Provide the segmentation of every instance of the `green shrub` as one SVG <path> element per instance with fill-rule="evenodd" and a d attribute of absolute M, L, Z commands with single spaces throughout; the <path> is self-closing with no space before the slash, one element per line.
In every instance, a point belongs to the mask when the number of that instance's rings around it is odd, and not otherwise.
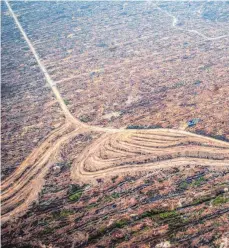
<path fill-rule="evenodd" d="M 52 214 L 54 219 L 58 219 L 62 217 L 66 217 L 74 213 L 74 211 L 72 210 L 63 209 L 62 211 L 55 212 Z"/>
<path fill-rule="evenodd" d="M 64 103 L 67 105 L 69 105 L 70 102 L 68 100 L 64 99 Z"/>
<path fill-rule="evenodd" d="M 178 214 L 174 209 L 173 211 L 163 212 L 165 213 L 160 213 L 159 216 L 161 219 L 164 219 L 178 216 Z"/>
<path fill-rule="evenodd" d="M 185 85 L 187 83 L 183 82 L 179 82 L 175 83 L 172 87 L 174 89 L 179 88 Z"/>
<path fill-rule="evenodd" d="M 112 198 L 116 198 L 115 199 L 120 197 L 120 194 L 115 192 L 113 194 L 112 192 L 112 196 L 111 194 Z"/>
<path fill-rule="evenodd" d="M 65 209 L 60 212 L 60 217 L 66 217 L 74 213 L 72 210 L 67 210 Z"/>
<path fill-rule="evenodd" d="M 91 209 L 98 206 L 100 204 L 94 203 L 91 204 L 86 207 L 87 209 Z"/>
<path fill-rule="evenodd" d="M 194 181 L 192 182 L 192 186 L 197 187 L 201 185 L 202 183 L 206 181 L 206 179 L 202 176 L 200 177 Z"/>
<path fill-rule="evenodd" d="M 129 125 L 125 128 L 128 129 L 155 129 L 162 128 L 162 126 L 158 125 L 147 125 L 149 126 L 141 125 Z"/>
<path fill-rule="evenodd" d="M 184 181 L 185 182 L 181 182 L 180 186 L 178 187 L 183 190 L 187 189 L 189 184 L 188 183 Z"/>
<path fill-rule="evenodd" d="M 121 219 L 117 221 L 114 223 L 114 225 L 115 227 L 120 228 L 125 227 L 123 226 L 127 225 L 128 221 L 127 219 Z"/>
<path fill-rule="evenodd" d="M 79 118 L 81 122 L 85 122 L 86 123 L 92 121 L 92 119 L 87 115 L 81 115 Z"/>
<path fill-rule="evenodd" d="M 203 196 L 198 199 L 196 199 L 191 203 L 194 205 L 201 204 L 207 202 L 208 202 L 212 199 L 211 198 L 210 196 Z"/>
<path fill-rule="evenodd" d="M 152 210 L 147 211 L 142 214 L 141 217 L 142 218 L 151 217 L 156 215 L 159 214 L 160 210 L 156 209 L 152 209 Z"/>
<path fill-rule="evenodd" d="M 113 198 L 109 195 L 105 195 L 104 197 L 104 201 L 107 202 L 109 202 L 113 200 Z"/>
<path fill-rule="evenodd" d="M 80 198 L 83 192 L 84 191 L 80 190 L 78 191 L 73 194 L 69 196 L 69 199 L 72 201 L 78 201 Z"/>
<path fill-rule="evenodd" d="M 223 196 L 217 196 L 213 201 L 212 203 L 214 207 L 215 206 L 219 205 L 229 202 L 229 198 L 227 198 Z"/>

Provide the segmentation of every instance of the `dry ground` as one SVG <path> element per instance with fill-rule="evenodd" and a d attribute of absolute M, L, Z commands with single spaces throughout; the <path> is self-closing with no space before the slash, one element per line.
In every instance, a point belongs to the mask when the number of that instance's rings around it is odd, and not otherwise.
<path fill-rule="evenodd" d="M 150 80 L 149 67 L 157 68 L 160 78 L 164 75 L 162 83 L 151 87 L 149 83 L 132 82 L 129 76 L 131 87 L 119 78 L 117 81 L 101 79 L 99 70 L 90 72 L 90 84 L 78 80 L 74 86 L 65 82 L 68 92 L 63 92 L 58 75 L 70 75 L 71 62 L 67 67 L 54 65 L 55 73 L 51 73 L 48 60 L 62 62 L 68 60 L 62 52 L 58 53 L 63 47 L 54 45 L 67 43 L 66 37 L 53 43 L 48 52 L 44 49 L 51 37 L 55 38 L 51 32 L 42 33 L 44 28 L 65 32 L 69 29 L 53 28 L 58 22 L 59 12 L 55 12 L 58 8 L 50 8 L 56 14 L 46 17 L 51 18 L 50 25 L 41 25 L 45 18 L 29 23 L 31 13 L 38 18 L 42 17 L 35 14 L 41 6 L 43 10 L 52 3 L 7 3 L 9 10 L 3 9 L 5 18 L 9 18 L 9 24 L 13 19 L 25 43 L 18 37 L 19 44 L 14 44 L 15 37 L 10 37 L 9 50 L 15 45 L 16 49 L 21 50 L 21 43 L 29 48 L 28 55 L 35 58 L 34 62 L 47 85 L 58 110 L 51 111 L 53 115 L 59 110 L 58 125 L 45 135 L 43 142 L 37 143 L 35 148 L 26 144 L 32 150 L 24 161 L 6 178 L 2 181 L 2 196 L 3 246 L 8 247 L 47 247 L 115 247 L 161 247 L 165 242 L 174 247 L 197 247 L 220 246 L 227 239 L 228 215 L 228 185 L 229 143 L 177 129 L 146 128 L 144 116 L 151 116 L 149 97 L 154 102 L 164 107 L 162 94 L 174 96 L 167 107 L 172 111 L 159 107 L 157 111 L 167 118 L 180 115 L 184 122 L 183 111 L 175 107 L 177 98 L 186 105 L 191 96 L 186 94 L 195 87 L 200 87 L 196 91 L 200 104 L 191 114 L 201 113 L 197 116 L 201 121 L 199 125 L 206 125 L 203 131 L 218 135 L 223 139 L 228 138 L 227 111 L 228 98 L 222 96 L 227 94 L 226 54 L 228 38 L 226 31 L 218 32 L 214 29 L 225 29 L 221 22 L 212 29 L 216 32 L 207 34 L 209 26 L 205 26 L 205 36 L 196 29 L 185 28 L 180 25 L 172 10 L 164 6 L 155 6 L 141 10 L 138 5 L 131 7 L 122 6 L 129 14 L 142 19 L 143 12 L 152 15 L 151 9 L 156 14 L 158 23 L 157 28 L 159 37 L 167 32 L 175 38 L 174 47 L 178 47 L 177 40 L 185 40 L 187 33 L 191 33 L 190 39 L 199 39 L 210 46 L 217 45 L 205 53 L 207 62 L 211 58 L 215 61 L 213 74 L 207 74 L 204 82 L 194 78 L 195 82 L 183 81 L 178 83 L 166 77 L 165 70 L 153 64 L 145 68 L 144 61 L 149 60 L 143 51 L 137 55 L 144 57 L 130 67 L 141 71 L 133 76 L 143 80 L 143 73 Z M 77 101 L 82 97 L 90 103 L 106 102 L 101 98 L 93 98 L 97 88 L 97 95 L 104 90 L 112 103 L 119 99 L 120 106 L 124 108 L 120 118 L 120 109 L 103 109 L 101 113 L 92 103 L 91 107 L 99 113 L 94 119 L 87 113 L 77 119 L 72 107 L 80 111 L 85 111 L 86 104 Z M 90 18 L 85 15 L 89 8 L 85 4 L 79 5 L 81 21 L 94 20 L 94 15 L 99 9 L 92 3 L 92 10 Z M 125 77 L 125 73 L 132 75 L 125 66 L 121 69 L 123 63 L 116 63 L 110 59 L 112 73 L 106 76 L 117 73 L 113 66 L 117 65 L 118 75 Z M 20 109 L 19 113 L 25 109 L 24 102 L 20 105 L 17 98 L 11 103 L 10 111 Z M 136 130 L 113 128 L 122 126 L 127 123 L 140 125 L 143 130 Z M 129 91 L 127 102 L 137 110 L 133 113 L 123 105 L 125 91 Z M 154 122 L 147 122 L 147 126 L 158 125 L 165 120 L 155 112 Z M 52 116 L 35 108 L 35 112 L 40 114 L 49 121 L 53 121 Z M 104 114 L 111 122 L 102 122 L 106 128 L 91 124 L 101 124 L 101 118 Z M 83 88 L 79 95 L 74 93 L 77 83 L 82 83 Z M 70 3 L 63 7 L 62 18 L 70 19 L 63 14 L 73 5 Z M 173 52 L 171 44 L 159 43 L 165 45 L 165 51 Z M 120 3 L 113 6 L 115 15 L 120 9 Z M 201 16 L 206 6 L 199 5 L 198 9 Z M 113 44 L 108 48 L 110 52 L 115 52 L 117 48 Z M 44 110 L 45 101 L 39 98 L 39 105 Z M 137 46 L 143 45 L 141 37 L 137 36 Z M 185 123 L 171 126 L 186 129 Z M 194 56 L 196 60 L 192 68 L 199 67 L 198 58 Z M 139 123 L 132 123 L 128 115 L 135 119 L 139 119 Z M 87 79 L 85 72 L 81 67 L 80 75 Z M 20 124 L 25 122 L 23 115 L 19 115 Z M 4 76 L 10 77 L 6 64 Z M 124 86 L 121 96 L 116 88 Z M 135 97 L 141 99 L 135 106 L 133 102 Z M 2 133 L 7 134 L 7 120 Z M 38 23 L 42 30 L 33 31 Z M 66 96 L 71 93 L 74 98 L 66 100 Z M 44 41 L 40 41 L 39 34 L 45 35 Z M 37 93 L 40 87 L 36 87 L 30 92 Z M 95 28 L 100 27 L 98 22 L 92 22 Z M 28 73 L 34 75 L 30 64 Z M 181 66 L 172 60 L 170 65 Z M 203 114 L 210 120 L 204 123 Z M 158 26 L 165 25 L 162 33 Z M 221 57 L 216 53 L 217 49 L 222 52 Z M 15 133 L 20 135 L 20 129 L 15 129 Z M 185 108 L 186 113 L 190 114 L 190 108 Z M 186 72 L 185 74 L 192 78 L 192 73 Z M 100 78 L 101 82 L 94 82 L 95 78 Z M 85 28 L 93 29 L 83 22 Z M 74 15 L 69 23 L 74 24 Z M 120 20 L 114 27 L 122 25 Z M 145 89 L 147 96 L 141 97 Z M 162 52 L 156 58 L 162 59 Z M 172 69 L 178 76 L 178 69 Z M 5 79 L 5 85 L 12 90 Z M 17 83 L 18 77 L 12 74 Z M 16 139 L 15 150 L 18 154 Z M 9 150 L 13 150 L 12 141 Z M 223 108 L 225 113 L 219 115 Z M 198 36 L 192 38 L 194 32 Z M 217 109 L 216 116 L 212 113 Z M 104 8 L 101 3 L 98 8 Z M 148 40 L 143 35 L 143 41 Z M 133 51 L 138 51 L 134 45 Z M 71 34 L 67 39 L 75 36 Z M 81 62 L 80 66 L 87 66 Z M 6 28 L 5 39 L 8 32 Z M 204 111 L 201 104 L 205 106 Z"/>

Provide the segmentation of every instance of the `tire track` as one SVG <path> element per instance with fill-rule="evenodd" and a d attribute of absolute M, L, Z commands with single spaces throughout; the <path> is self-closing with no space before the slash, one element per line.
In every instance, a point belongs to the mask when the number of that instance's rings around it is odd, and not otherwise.
<path fill-rule="evenodd" d="M 37 199 L 43 185 L 45 176 L 55 160 L 61 146 L 70 141 L 76 134 L 92 131 L 103 133 L 101 137 L 88 146 L 75 161 L 71 171 L 73 180 L 83 182 L 96 183 L 96 179 L 101 178 L 106 180 L 117 174 L 141 173 L 143 171 L 166 168 L 173 166 L 198 165 L 224 167 L 229 165 L 229 144 L 224 142 L 183 131 L 167 129 L 143 130 L 128 130 L 107 128 L 103 128 L 95 126 L 90 126 L 79 121 L 71 114 L 66 105 L 54 82 L 47 71 L 35 49 L 13 11 L 8 1 L 9 0 L 5 0 L 10 13 L 14 19 L 17 26 L 27 43 L 57 100 L 66 118 L 66 123 L 49 135 L 42 145 L 35 149 L 25 161 L 7 178 L 2 183 L 1 189 L 2 189 L 1 199 L 2 203 L 2 221 L 4 222 L 22 213 Z"/>
<path fill-rule="evenodd" d="M 181 28 L 177 26 L 178 20 L 178 18 L 166 10 L 162 9 L 161 7 L 157 6 L 156 8 L 167 15 L 168 16 L 172 18 L 173 19 L 172 22 L 172 27 L 173 27 L 178 30 L 182 31 L 196 34 L 205 40 L 211 41 L 229 37 L 229 35 L 225 35 L 214 37 L 210 37 L 196 30 L 192 29 L 187 29 Z"/>
<path fill-rule="evenodd" d="M 73 129 L 70 124 L 65 124 L 56 131 L 51 134 L 45 141 L 42 145 L 33 151 L 30 155 L 15 171 L 12 175 L 2 182 L 1 190 L 2 216 L 2 222 L 6 221 L 13 216 L 23 213 L 38 197 L 38 195 L 41 190 L 44 183 L 44 178 L 50 168 L 55 160 L 56 156 L 60 149 L 61 145 L 69 141 L 69 140 L 80 132 L 80 129 Z"/>
<path fill-rule="evenodd" d="M 224 167 L 229 166 L 229 143 L 219 141 L 182 131 L 165 129 L 137 131 L 133 130 L 120 132 L 115 134 L 108 133 L 103 135 L 90 146 L 86 148 L 75 162 L 72 168 L 72 178 L 83 183 L 96 183 L 97 179 L 107 180 L 116 175 L 138 173 L 176 166 L 198 165 L 205 166 Z"/>

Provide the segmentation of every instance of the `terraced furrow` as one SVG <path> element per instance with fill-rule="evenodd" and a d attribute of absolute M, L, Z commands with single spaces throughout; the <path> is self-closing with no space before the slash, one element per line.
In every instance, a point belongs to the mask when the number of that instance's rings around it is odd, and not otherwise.
<path fill-rule="evenodd" d="M 2 191 L 1 197 L 2 207 L 2 220 L 3 222 L 9 219 L 10 217 L 20 213 L 27 209 L 30 204 L 37 199 L 39 191 L 40 192 L 44 182 L 44 178 L 52 164 L 52 162 L 59 150 L 61 145 L 66 142 L 71 138 L 78 133 L 78 129 L 72 129 L 71 124 L 65 124 L 57 130 L 51 134 L 43 144 L 31 153 L 31 154 L 15 171 L 10 177 L 3 181 L 1 189 Z"/>
<path fill-rule="evenodd" d="M 73 180 L 79 183 L 96 183 L 99 178 L 106 180 L 120 174 L 132 174 L 175 166 L 199 165 L 200 166 L 213 166 L 216 168 L 229 166 L 229 144 L 224 142 L 178 130 L 161 129 L 147 130 L 125 130 L 99 127 L 86 124 L 81 122 L 72 115 L 60 93 L 56 85 L 56 79 L 63 74 L 61 70 L 52 78 L 47 70 L 46 65 L 37 52 L 33 44 L 30 40 L 13 10 L 10 3 L 6 0 L 6 4 L 11 15 L 34 57 L 46 81 L 50 87 L 66 118 L 66 123 L 50 135 L 41 146 L 34 150 L 28 158 L 6 179 L 2 183 L 2 222 L 26 210 L 31 203 L 37 199 L 38 195 L 41 190 L 44 183 L 44 178 L 50 168 L 58 155 L 61 145 L 70 142 L 79 133 L 93 131 L 104 134 L 89 146 L 76 158 L 71 170 Z M 87 104 L 86 100 L 81 102 L 80 106 Z M 92 98 L 88 100 L 88 104 L 92 104 L 93 100 Z M 145 67 L 143 63 L 140 67 Z"/>
<path fill-rule="evenodd" d="M 102 178 L 105 180 L 117 174 L 123 174 L 136 173 L 174 166 L 201 165 L 214 166 L 216 167 L 229 166 L 229 145 L 228 143 L 193 134 L 186 132 L 176 130 L 160 129 L 156 130 L 140 130 L 142 131 L 131 130 L 105 134 L 82 153 L 80 157 L 76 160 L 72 169 L 72 175 L 75 180 L 83 182 L 96 182 L 96 179 Z"/>

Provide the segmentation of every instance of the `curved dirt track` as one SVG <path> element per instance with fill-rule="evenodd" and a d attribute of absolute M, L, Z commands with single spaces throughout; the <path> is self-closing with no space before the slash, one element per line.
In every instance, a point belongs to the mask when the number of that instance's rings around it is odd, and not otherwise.
<path fill-rule="evenodd" d="M 168 129 L 155 129 L 151 130 L 119 130 L 116 132 L 108 132 L 104 133 L 82 152 L 75 160 L 71 170 L 72 179 L 77 183 L 89 183 L 93 184 L 97 183 L 97 179 L 108 180 L 116 175 L 125 174 L 132 174 L 166 168 L 173 166 L 175 167 L 188 165 L 213 166 L 217 169 L 218 168 L 229 166 L 229 144 L 221 141 L 183 131 Z M 34 150 L 31 154 L 2 184 L 2 193 L 1 197 L 2 205 L 2 222 L 6 221 L 10 218 L 23 212 L 37 199 L 44 183 L 44 178 L 48 171 L 58 158 L 58 153 L 62 145 L 66 144 L 75 136 L 81 133 L 90 131 L 90 129 L 81 128 L 77 129 L 70 124 L 66 123 L 50 135 L 41 146 Z"/>
<path fill-rule="evenodd" d="M 216 167 L 229 166 L 229 144 L 224 142 L 219 141 L 182 131 L 166 129 L 155 129 L 153 130 L 125 130 L 125 131 L 113 134 L 104 134 L 82 153 L 72 167 L 72 176 L 74 180 L 84 183 L 95 183 L 97 179 L 104 179 L 121 174 L 137 173 L 157 169 L 166 168 L 171 166 L 192 165 L 214 166 Z"/>
<path fill-rule="evenodd" d="M 12 216 L 21 213 L 28 208 L 31 203 L 36 200 L 41 189 L 44 183 L 44 178 L 47 173 L 49 169 L 53 164 L 53 162 L 60 148 L 60 146 L 69 141 L 73 137 L 78 134 L 78 130 L 74 128 L 74 130 L 69 124 L 65 124 L 58 129 L 53 132 L 44 142 L 41 146 L 34 150 L 26 160 L 7 178 L 2 182 L 1 189 L 2 217 L 3 222 L 7 220 Z"/>
<path fill-rule="evenodd" d="M 162 9 L 162 8 L 157 6 L 157 10 L 158 8 L 159 10 L 167 15 L 172 18 L 172 27 L 178 30 L 186 32 L 193 33 L 199 36 L 205 40 L 210 41 L 218 40 L 221 39 L 229 37 L 229 35 L 223 35 L 214 37 L 210 37 L 196 30 L 192 29 L 185 29 L 178 26 L 177 25 L 178 21 L 177 17 L 172 14 L 166 10 Z"/>
<path fill-rule="evenodd" d="M 118 130 L 110 128 L 92 127 L 81 122 L 72 115 L 68 109 L 54 82 L 45 67 L 32 43 L 25 32 L 18 19 L 11 7 L 9 2 L 5 0 L 7 6 L 12 17 L 35 58 L 47 82 L 50 87 L 66 118 L 66 124 L 53 132 L 44 142 L 41 146 L 34 150 L 26 160 L 7 178 L 1 183 L 2 220 L 3 222 L 8 220 L 11 217 L 21 213 L 26 210 L 31 203 L 36 200 L 41 189 L 44 183 L 44 178 L 52 164 L 53 161 L 61 146 L 62 145 L 73 137 L 81 132 L 90 131 L 90 130 L 104 132 L 118 132 Z"/>
<path fill-rule="evenodd" d="M 137 173 L 157 169 L 166 168 L 170 166 L 193 165 L 200 165 L 215 166 L 216 168 L 229 165 L 229 145 L 228 143 L 178 130 L 163 129 L 145 130 L 128 130 L 96 127 L 87 125 L 74 118 L 68 109 L 61 96 L 58 90 L 40 59 L 35 49 L 27 36 L 10 6 L 10 4 L 6 1 L 9 10 L 23 36 L 26 41 L 57 100 L 66 116 L 66 123 L 62 126 L 54 131 L 44 142 L 41 146 L 34 150 L 26 160 L 7 178 L 2 183 L 2 193 L 1 197 L 2 205 L 2 222 L 6 221 L 10 218 L 23 212 L 36 200 L 41 189 L 44 183 L 44 178 L 57 156 L 59 150 L 62 145 L 68 142 L 77 134 L 92 131 L 97 131 L 104 134 L 83 151 L 80 156 L 76 159 L 72 168 L 72 177 L 76 183 L 83 182 L 95 183 L 97 179 L 101 178 L 106 179 L 119 174 Z"/>

